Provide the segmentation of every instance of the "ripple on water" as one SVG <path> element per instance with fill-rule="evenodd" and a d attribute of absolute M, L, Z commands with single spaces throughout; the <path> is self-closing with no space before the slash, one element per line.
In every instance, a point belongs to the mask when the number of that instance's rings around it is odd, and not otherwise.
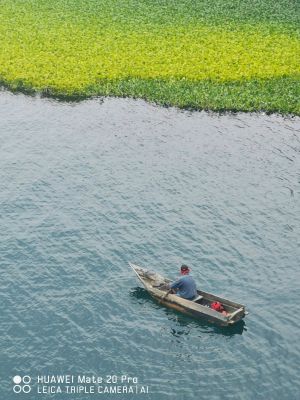
<path fill-rule="evenodd" d="M 70 104 L 2 92 L 0 97 L 1 139 L 0 157 L 1 247 L 1 278 L 0 285 L 1 307 L 0 342 L 2 358 L 0 373 L 6 399 L 13 399 L 9 378 L 23 370 L 34 375 L 52 373 L 129 374 L 150 385 L 149 399 L 221 399 L 225 398 L 250 400 L 265 398 L 294 400 L 299 389 L 298 362 L 300 351 L 297 335 L 300 326 L 294 314 L 299 292 L 299 181 L 300 119 L 252 114 L 220 115 L 159 108 L 141 101 L 109 99 Z M 225 329 L 186 317 L 158 305 L 137 283 L 126 262 L 134 261 L 175 279 L 178 266 L 183 262 L 190 264 L 200 287 L 246 304 L 251 311 L 244 324 Z"/>

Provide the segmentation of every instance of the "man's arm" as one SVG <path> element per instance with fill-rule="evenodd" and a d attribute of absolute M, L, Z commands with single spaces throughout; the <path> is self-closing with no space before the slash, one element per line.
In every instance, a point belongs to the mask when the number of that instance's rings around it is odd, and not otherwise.
<path fill-rule="evenodd" d="M 182 279 L 180 277 L 179 279 L 171 284 L 170 285 L 170 289 L 177 289 L 181 287 L 182 283 Z"/>
<path fill-rule="evenodd" d="M 181 284 L 181 279 L 178 279 L 178 280 L 174 282 L 169 285 L 169 289 L 166 293 L 163 298 L 164 300 L 172 291 L 173 293 L 173 289 L 177 289 L 180 288 Z"/>

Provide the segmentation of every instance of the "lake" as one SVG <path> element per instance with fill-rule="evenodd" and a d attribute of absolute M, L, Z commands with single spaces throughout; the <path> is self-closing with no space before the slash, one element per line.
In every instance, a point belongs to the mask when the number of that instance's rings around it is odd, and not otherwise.
<path fill-rule="evenodd" d="M 300 208 L 300 118 L 260 114 L 223 114 L 182 111 L 128 99 L 96 99 L 75 103 L 60 102 L 1 91 L 0 96 L 0 191 L 1 211 L 0 350 L 1 354 L 0 383 L 2 397 L 6 399 L 164 399 L 180 400 L 193 399 L 250 399 L 295 400 L 299 398 L 299 320 L 297 310 L 299 300 Z M 245 304 L 249 312 L 244 323 L 228 328 L 223 328 L 190 318 L 158 305 L 143 289 L 128 266 L 128 260 L 175 279 L 182 262 L 189 265 L 199 288 Z M 49 393 L 37 392 L 49 375 L 93 376 L 102 378 L 110 388 L 109 376 L 119 384 L 123 376 L 138 380 L 137 386 L 148 387 L 148 393 Z M 31 394 L 19 394 L 18 377 L 26 375 Z"/>

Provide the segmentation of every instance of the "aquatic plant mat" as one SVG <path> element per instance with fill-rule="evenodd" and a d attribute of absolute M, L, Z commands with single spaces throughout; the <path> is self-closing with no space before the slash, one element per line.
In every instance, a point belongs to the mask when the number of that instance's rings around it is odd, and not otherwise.
<path fill-rule="evenodd" d="M 83 98 L 98 95 L 132 96 L 149 100 L 162 104 L 194 109 L 233 110 L 278 112 L 300 114 L 300 8 L 298 0 L 233 0 L 109 0 L 2 0 L 0 11 L 0 82 L 11 89 L 38 93 L 65 98 Z"/>

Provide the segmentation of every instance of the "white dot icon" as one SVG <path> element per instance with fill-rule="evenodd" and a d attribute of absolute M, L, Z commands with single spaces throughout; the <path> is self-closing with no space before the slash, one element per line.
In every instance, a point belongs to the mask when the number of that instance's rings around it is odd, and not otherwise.
<path fill-rule="evenodd" d="M 16 375 L 16 376 L 13 377 L 13 382 L 16 384 L 20 384 L 22 380 L 21 376 Z"/>

